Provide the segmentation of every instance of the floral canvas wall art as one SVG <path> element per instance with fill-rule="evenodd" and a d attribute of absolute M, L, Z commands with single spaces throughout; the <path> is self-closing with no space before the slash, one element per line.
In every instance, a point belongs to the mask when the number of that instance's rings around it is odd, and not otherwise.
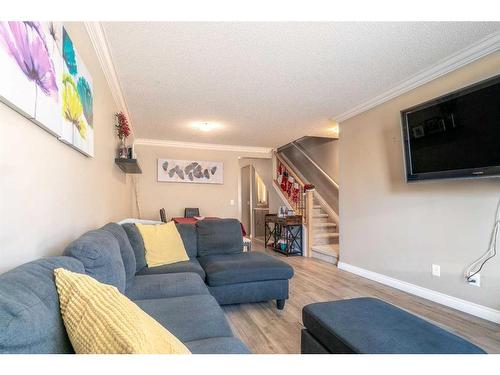
<path fill-rule="evenodd" d="M 158 181 L 163 182 L 197 183 L 208 184 L 223 184 L 223 163 L 214 161 L 192 161 L 184 160 L 162 159 L 158 159 Z"/>
<path fill-rule="evenodd" d="M 1 21 L 0 26 L 0 94 L 0 100 L 52 134 L 87 155 L 93 156 L 93 90 L 91 76 L 74 48 L 73 44 L 62 24 L 57 22 L 16 21 L 12 22 Z"/>
<path fill-rule="evenodd" d="M 94 129 L 93 128 L 93 96 L 92 79 L 85 65 L 75 49 L 72 41 L 66 29 L 62 28 L 61 47 L 63 59 L 62 94 L 62 105 L 63 123 L 62 140 L 72 144 L 87 155 L 93 156 L 94 151 L 93 146 Z"/>

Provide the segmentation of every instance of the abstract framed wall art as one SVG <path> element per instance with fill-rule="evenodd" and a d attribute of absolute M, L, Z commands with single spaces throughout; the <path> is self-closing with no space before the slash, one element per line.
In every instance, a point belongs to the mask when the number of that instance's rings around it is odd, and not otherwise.
<path fill-rule="evenodd" d="M 63 125 L 62 140 L 72 145 L 89 156 L 93 156 L 94 152 L 93 105 L 93 89 L 91 77 L 85 65 L 77 52 L 71 39 L 65 28 L 62 28 L 62 34 L 61 41 L 63 61 L 62 88 L 62 103 Z"/>
<path fill-rule="evenodd" d="M 74 48 L 73 44 L 62 24 L 57 22 L 24 21 L 7 22 L 1 21 L 0 28 L 0 100 L 33 122 L 86 155 L 93 156 L 94 151 L 93 142 L 93 89 L 91 76 Z"/>
<path fill-rule="evenodd" d="M 204 184 L 223 184 L 223 162 L 211 161 L 194 161 L 184 160 L 162 159 L 158 159 L 158 181 L 161 182 L 197 183 Z"/>

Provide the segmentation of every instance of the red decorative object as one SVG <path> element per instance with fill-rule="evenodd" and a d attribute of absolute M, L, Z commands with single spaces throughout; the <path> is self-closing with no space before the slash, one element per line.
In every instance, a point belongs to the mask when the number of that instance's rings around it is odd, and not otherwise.
<path fill-rule="evenodd" d="M 305 206 L 305 197 L 304 199 L 305 187 L 309 186 L 310 189 L 314 190 L 314 186 L 309 184 L 304 186 L 298 179 L 294 178 L 290 172 L 287 168 L 285 164 L 278 159 L 276 166 L 276 176 L 277 176 L 275 181 L 281 190 L 292 207 L 295 213 L 302 214 Z"/>
<path fill-rule="evenodd" d="M 130 135 L 131 132 L 128 121 L 124 113 L 120 112 L 116 114 L 115 115 L 117 119 L 117 123 L 115 125 L 115 129 L 116 127 L 118 137 L 122 140 L 126 138 Z"/>
<path fill-rule="evenodd" d="M 287 185 L 286 190 L 288 196 L 291 196 L 292 192 L 292 187 L 294 183 L 294 178 L 290 176 L 289 176 L 287 181 Z"/>
<path fill-rule="evenodd" d="M 304 186 L 304 190 L 305 192 L 310 191 L 315 191 L 315 186 L 311 184 L 305 184 Z"/>
<path fill-rule="evenodd" d="M 287 189 L 287 184 L 288 174 L 285 170 L 282 175 L 281 184 L 281 189 L 284 193 Z"/>

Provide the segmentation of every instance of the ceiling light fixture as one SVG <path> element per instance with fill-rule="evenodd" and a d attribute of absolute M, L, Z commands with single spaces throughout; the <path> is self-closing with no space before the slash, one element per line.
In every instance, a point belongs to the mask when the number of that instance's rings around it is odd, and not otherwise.
<path fill-rule="evenodd" d="M 207 132 L 213 130 L 215 127 L 215 125 L 211 123 L 207 122 L 202 122 L 198 124 L 198 129 L 202 131 Z"/>

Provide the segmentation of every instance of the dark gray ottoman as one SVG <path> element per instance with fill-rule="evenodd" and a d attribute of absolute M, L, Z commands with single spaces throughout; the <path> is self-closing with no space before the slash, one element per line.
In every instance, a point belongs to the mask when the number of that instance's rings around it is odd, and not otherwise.
<path fill-rule="evenodd" d="M 302 313 L 304 327 L 301 339 L 301 353 L 306 354 L 346 353 L 377 354 L 485 354 L 482 349 L 463 339 L 395 306 L 374 298 L 357 298 L 328 302 L 316 303 L 305 306 Z"/>

